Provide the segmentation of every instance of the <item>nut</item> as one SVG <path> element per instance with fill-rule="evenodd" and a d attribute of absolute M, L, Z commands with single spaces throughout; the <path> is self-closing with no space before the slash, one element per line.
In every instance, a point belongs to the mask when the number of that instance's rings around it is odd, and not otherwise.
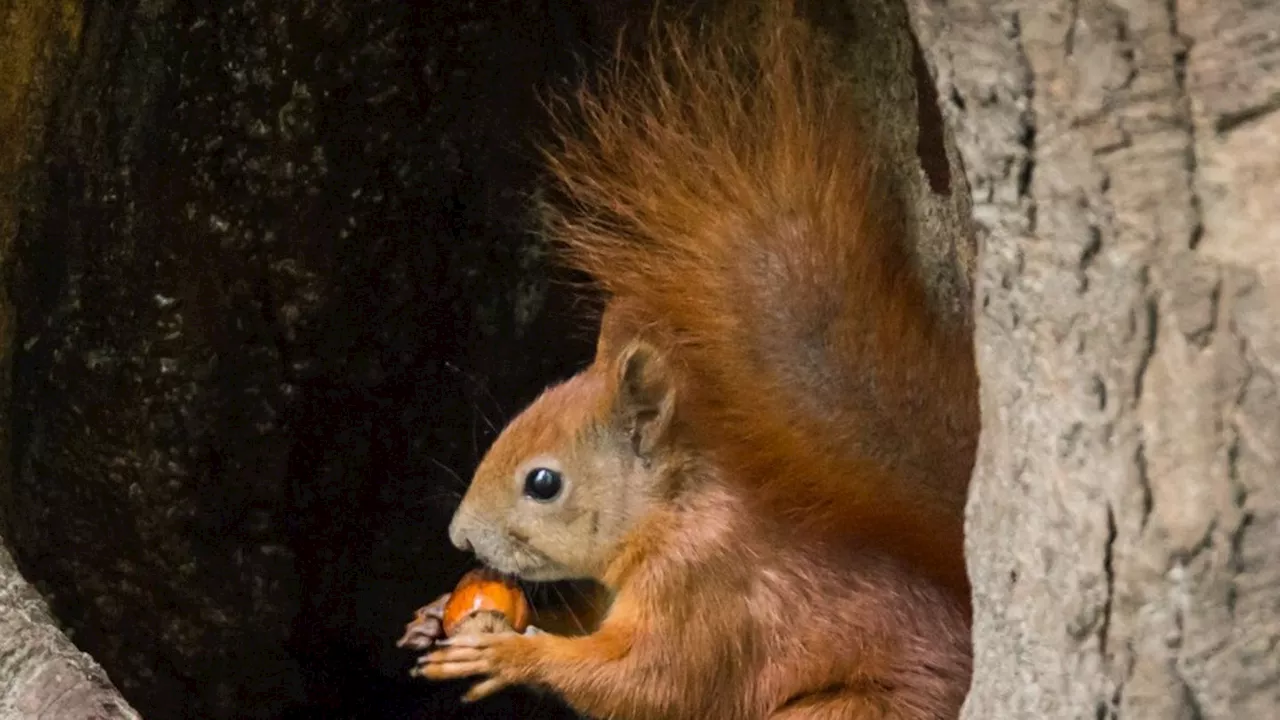
<path fill-rule="evenodd" d="M 497 632 L 503 630 L 502 624 L 517 632 L 523 632 L 528 625 L 530 610 L 526 599 L 520 588 L 512 581 L 494 571 L 482 568 L 470 571 L 460 579 L 444 608 L 442 621 L 444 634 L 451 637 L 462 631 L 473 632 Z"/>

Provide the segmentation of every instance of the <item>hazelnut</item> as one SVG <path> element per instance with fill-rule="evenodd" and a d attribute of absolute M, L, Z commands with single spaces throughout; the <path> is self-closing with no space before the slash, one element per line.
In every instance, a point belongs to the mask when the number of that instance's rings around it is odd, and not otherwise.
<path fill-rule="evenodd" d="M 494 571 L 482 568 L 470 571 L 462 577 L 451 594 L 443 612 L 442 624 L 445 636 L 453 636 L 462 632 L 499 632 L 508 628 L 517 632 L 523 632 L 528 625 L 530 610 L 526 599 L 520 588 L 512 581 Z"/>

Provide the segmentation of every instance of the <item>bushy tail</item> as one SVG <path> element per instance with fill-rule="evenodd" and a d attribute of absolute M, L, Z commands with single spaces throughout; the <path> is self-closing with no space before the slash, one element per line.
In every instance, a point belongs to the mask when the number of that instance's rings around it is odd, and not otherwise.
<path fill-rule="evenodd" d="M 872 533 L 875 513 L 896 526 L 904 512 L 921 520 L 902 543 L 955 544 L 976 436 L 976 383 L 967 329 L 945 327 L 934 317 L 905 247 L 905 216 L 859 135 L 851 93 L 822 40 L 782 2 L 769 4 L 694 32 L 680 25 L 663 28 L 642 62 L 621 65 L 579 97 L 548 157 L 561 197 L 544 208 L 550 236 L 561 244 L 569 264 L 588 273 L 608 293 L 645 307 L 674 331 L 681 357 L 703 392 L 707 440 L 732 450 L 733 459 L 769 502 L 788 503 L 799 519 L 833 524 L 854 516 Z"/>

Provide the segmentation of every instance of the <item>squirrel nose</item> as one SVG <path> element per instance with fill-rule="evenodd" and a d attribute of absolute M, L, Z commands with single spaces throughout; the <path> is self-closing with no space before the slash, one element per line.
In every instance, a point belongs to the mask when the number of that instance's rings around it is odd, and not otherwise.
<path fill-rule="evenodd" d="M 467 524 L 462 513 L 457 513 L 451 522 L 449 528 L 449 536 L 452 543 L 455 547 L 464 552 L 472 552 L 473 548 L 472 544 L 469 539 L 466 529 Z"/>

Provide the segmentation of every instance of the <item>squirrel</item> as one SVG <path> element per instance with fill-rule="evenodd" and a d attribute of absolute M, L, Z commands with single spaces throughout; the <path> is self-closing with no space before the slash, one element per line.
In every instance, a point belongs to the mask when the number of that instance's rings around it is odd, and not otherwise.
<path fill-rule="evenodd" d="M 905 246 L 906 215 L 872 154 L 849 126 L 856 108 L 822 38 L 780 1 L 749 17 L 731 15 L 698 31 L 669 23 L 642 60 L 601 77 L 599 88 L 576 95 L 577 124 L 561 118 L 547 164 L 561 196 L 544 207 L 548 230 L 569 267 L 585 272 L 607 297 L 594 359 L 584 371 L 546 390 L 504 428 L 482 459 L 448 530 L 451 541 L 495 570 L 533 581 L 594 578 L 612 597 L 592 631 L 580 636 L 503 633 L 445 638 L 419 660 L 417 672 L 430 680 L 483 676 L 466 697 L 474 701 L 513 684 L 549 689 L 587 716 L 606 718 L 704 718 L 794 720 L 853 718 L 932 720 L 958 717 L 971 675 L 970 594 L 963 557 L 963 516 L 979 425 L 971 326 L 939 318 Z"/>

